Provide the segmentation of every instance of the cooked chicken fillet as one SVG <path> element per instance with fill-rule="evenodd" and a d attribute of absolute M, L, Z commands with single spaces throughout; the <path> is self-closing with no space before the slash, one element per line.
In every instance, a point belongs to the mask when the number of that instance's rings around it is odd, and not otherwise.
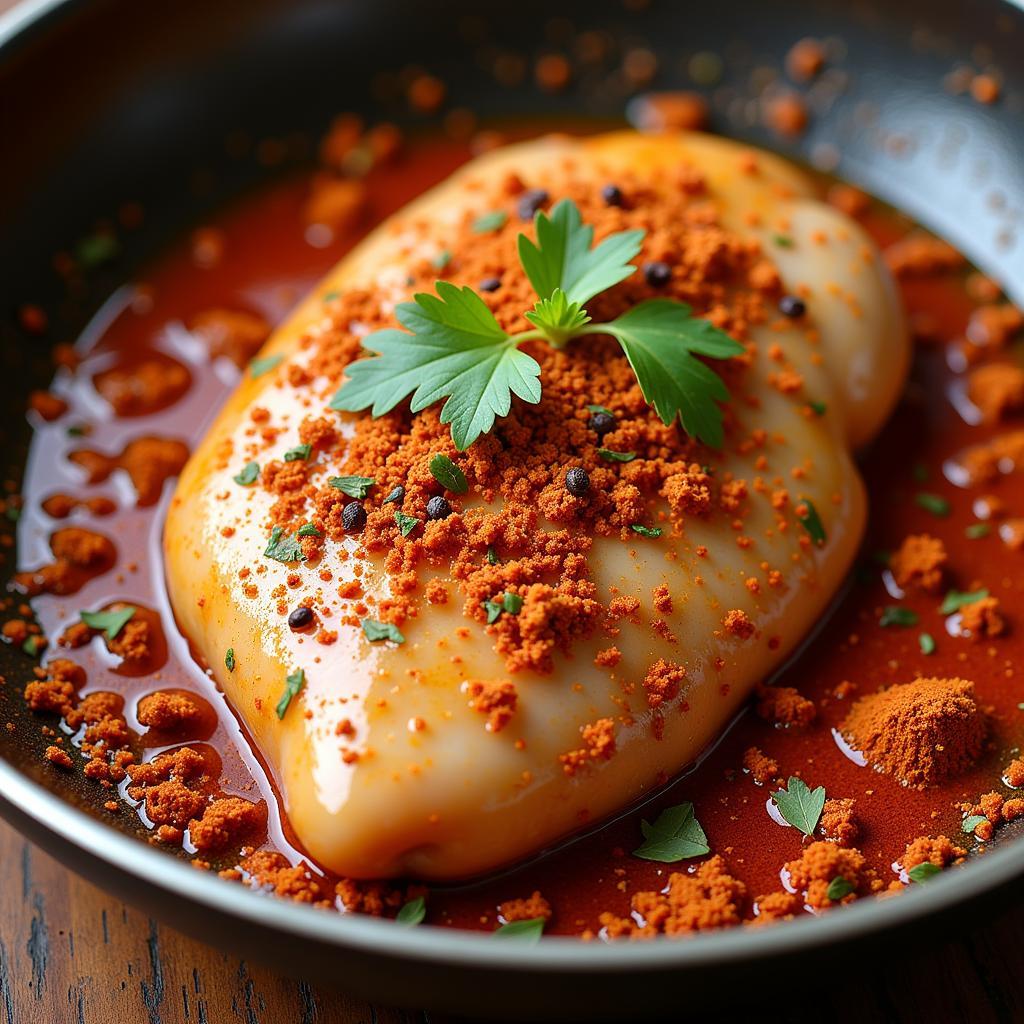
<path fill-rule="evenodd" d="M 514 862 L 624 808 L 691 764 L 716 739 L 758 683 L 766 680 L 819 622 L 851 564 L 864 527 L 867 500 L 850 452 L 878 431 L 902 387 L 909 357 L 904 326 L 887 270 L 859 225 L 820 201 L 805 176 L 774 156 L 700 134 L 649 137 L 623 132 L 586 139 L 547 138 L 483 155 L 383 224 L 342 260 L 260 353 L 284 357 L 279 369 L 241 382 L 181 476 L 165 529 L 167 584 L 179 623 L 249 729 L 276 778 L 293 831 L 315 859 L 336 873 L 361 878 L 408 874 L 429 880 L 465 877 Z M 488 185 L 515 173 L 524 183 L 543 183 L 555 200 L 560 180 L 600 188 L 621 173 L 661 180 L 685 165 L 700 170 L 724 227 L 760 240 L 781 274 L 783 291 L 805 296 L 807 319 L 752 327 L 753 357 L 724 447 L 714 458 L 716 479 L 746 480 L 751 489 L 740 532 L 754 542 L 743 547 L 731 515 L 694 516 L 656 540 L 595 536 L 588 564 L 599 596 L 638 597 L 641 611 L 618 621 L 614 640 L 601 629 L 555 656 L 553 672 L 510 671 L 484 626 L 467 618 L 461 597 L 423 608 L 400 626 L 405 643 L 370 643 L 358 623 L 342 622 L 338 586 L 359 576 L 365 599 L 385 600 L 393 592 L 380 555 L 357 559 L 358 535 L 325 544 L 321 560 L 296 566 L 265 558 L 274 494 L 233 483 L 260 419 L 280 429 L 263 463 L 297 445 L 299 422 L 327 406 L 307 381 L 293 385 L 287 368 L 308 358 L 303 342 L 323 328 L 325 292 L 367 289 L 387 307 L 409 299 L 409 260 L 435 254 L 467 219 L 487 211 Z M 471 680 L 512 680 L 519 698 L 515 713 L 500 732 L 489 730 L 466 689 Z M 318 624 L 338 636 L 330 645 L 290 629 L 280 606 L 319 586 L 334 614 Z M 640 684 L 658 658 L 686 668 L 679 695 L 653 710 Z M 587 757 L 577 770 L 567 770 L 564 754 L 587 746 L 580 730 L 606 718 L 614 724 L 614 755 Z M 807 499 L 820 516 L 827 541 L 811 544 L 791 510 Z M 302 667 L 306 683 L 282 718 L 275 711 L 289 674 Z M 790 529 L 780 529 L 769 494 L 780 482 L 790 492 Z M 651 591 L 664 583 L 672 597 L 672 611 L 654 611 Z M 758 427 L 766 431 L 763 447 L 738 445 L 733 439 Z M 800 395 L 779 386 L 781 364 L 800 377 Z M 366 414 L 330 413 L 347 433 Z M 612 667 L 594 662 L 613 642 L 622 658 Z M 783 582 L 769 586 L 764 565 L 779 568 Z M 226 649 L 235 651 L 235 671 L 225 668 Z M 807 408 L 811 398 L 827 411 L 817 416 Z M 743 629 L 725 625 L 734 610 Z"/>

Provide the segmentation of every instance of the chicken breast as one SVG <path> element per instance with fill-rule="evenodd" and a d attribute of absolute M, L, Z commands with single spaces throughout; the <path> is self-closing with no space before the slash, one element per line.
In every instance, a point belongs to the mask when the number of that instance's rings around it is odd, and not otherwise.
<path fill-rule="evenodd" d="M 901 389 L 909 358 L 905 331 L 887 272 L 861 228 L 818 200 L 805 176 L 778 158 L 700 134 L 649 137 L 625 132 L 584 139 L 549 137 L 481 156 L 379 228 L 338 265 L 260 354 L 282 360 L 240 384 L 181 476 L 165 529 L 167 585 L 180 624 L 251 733 L 276 778 L 293 831 L 315 859 L 336 873 L 361 878 L 408 874 L 427 879 L 462 878 L 514 862 L 620 810 L 693 763 L 726 726 L 757 684 L 767 679 L 822 617 L 851 564 L 865 524 L 866 495 L 850 454 L 880 427 Z M 513 660 L 460 596 L 458 574 L 441 559 L 420 567 L 415 612 L 399 622 L 404 642 L 370 641 L 359 619 L 384 618 L 399 591 L 386 551 L 364 551 L 359 534 L 329 534 L 306 561 L 287 563 L 263 556 L 282 494 L 231 479 L 251 457 L 265 467 L 301 443 L 304 420 L 327 416 L 341 431 L 337 446 L 308 458 L 306 486 L 343 472 L 368 415 L 326 411 L 336 380 L 311 358 L 321 334 L 340 329 L 329 309 L 332 294 L 361 295 L 366 306 L 388 312 L 410 296 L 410 268 L 455 247 L 468 222 L 489 210 L 522 183 L 544 186 L 554 201 L 564 188 L 593 190 L 624 178 L 660 189 L 693 189 L 693 221 L 713 208 L 717 224 L 767 260 L 749 274 L 772 299 L 772 316 L 748 329 L 749 363 L 729 405 L 725 446 L 707 454 L 715 509 L 666 520 L 660 538 L 607 530 L 587 537 L 587 578 L 603 610 L 595 626 L 552 652 L 549 665 Z M 290 630 L 286 613 L 310 593 L 318 613 L 315 629 Z M 473 486 L 459 508 L 498 511 L 503 499 Z M 801 296 L 807 315 L 788 318 L 773 311 L 780 294 Z M 300 668 L 302 688 L 279 717 L 278 702 Z M 663 492 L 650 497 L 650 515 L 666 514 L 670 503 Z M 365 504 L 391 516 L 379 486 Z M 450 597 L 435 604 L 421 596 L 434 583 Z M 540 516 L 537 531 L 565 528 Z"/>

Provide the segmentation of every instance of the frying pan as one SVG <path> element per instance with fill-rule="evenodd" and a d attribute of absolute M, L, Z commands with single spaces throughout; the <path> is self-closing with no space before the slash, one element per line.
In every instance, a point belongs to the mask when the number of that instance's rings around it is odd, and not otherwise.
<path fill-rule="evenodd" d="M 0 368 L 0 428 L 5 476 L 17 480 L 28 437 L 23 396 L 49 379 L 48 343 L 74 338 L 110 291 L 181 229 L 273 172 L 225 149 L 228 135 L 286 140 L 290 160 L 299 162 L 339 109 L 395 117 L 373 99 L 379 73 L 419 64 L 442 77 L 453 102 L 494 118 L 621 119 L 626 99 L 613 89 L 550 94 L 498 88 L 475 49 L 542 53 L 565 25 L 606 30 L 617 43 L 643 45 L 658 56 L 658 88 L 691 87 L 685 58 L 701 50 L 726 54 L 726 78 L 709 93 L 718 130 L 779 148 L 761 129 L 745 90 L 763 67 L 779 67 L 789 45 L 804 35 L 836 38 L 845 78 L 815 96 L 811 129 L 789 148 L 793 154 L 864 186 L 947 238 L 1024 302 L 1024 64 L 1024 12 L 1001 0 L 807 0 L 719 0 L 715 3 L 523 0 L 492 13 L 460 0 L 346 2 L 342 0 L 180 0 L 140 4 L 124 0 L 28 0 L 0 20 L 0 104 L 4 153 L 0 166 Z M 670 1010 L 726 1007 L 760 995 L 785 962 L 799 956 L 804 978 L 829 974 L 811 969 L 855 954 L 862 966 L 889 955 L 891 943 L 946 935 L 970 903 L 974 920 L 985 901 L 1008 904 L 1024 894 L 1024 842 L 1008 841 L 964 868 L 889 900 L 861 902 L 840 912 L 763 929 L 738 929 L 681 940 L 609 945 L 554 938 L 535 946 L 488 942 L 481 936 L 328 913 L 256 895 L 194 870 L 96 818 L 85 790 L 41 784 L 42 768 L 18 701 L 0 696 L 0 716 L 16 725 L 0 732 L 0 813 L 39 845 L 90 880 L 185 932 L 307 979 L 377 1001 L 487 1016 L 557 1019 L 638 1016 Z M 127 198 L 141 203 L 148 217 L 111 266 L 70 297 L 51 267 L 52 254 L 86 236 Z M 987 107 L 942 88 L 943 77 L 960 63 L 999 67 L 1004 81 L 1001 103 Z M 13 310 L 26 301 L 47 309 L 51 326 L 43 339 L 19 331 Z M 0 645 L 0 671 L 14 681 L 25 676 L 25 656 Z"/>

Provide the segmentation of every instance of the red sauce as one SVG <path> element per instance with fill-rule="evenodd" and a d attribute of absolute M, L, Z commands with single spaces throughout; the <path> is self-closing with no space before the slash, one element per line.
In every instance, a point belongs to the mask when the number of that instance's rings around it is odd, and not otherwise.
<path fill-rule="evenodd" d="M 765 808 L 771 787 L 759 787 L 742 771 L 743 751 L 756 745 L 777 761 L 783 777 L 798 773 L 812 786 L 824 785 L 830 798 L 854 798 L 863 836 L 858 845 L 884 879 L 894 878 L 891 866 L 913 837 L 943 833 L 962 840 L 958 804 L 998 787 L 999 775 L 1023 733 L 1014 664 L 1024 658 L 1024 630 L 1014 617 L 1024 579 L 995 529 L 981 540 L 964 538 L 978 492 L 955 488 L 943 475 L 943 463 L 958 451 L 993 434 L 999 427 L 967 425 L 946 396 L 958 375 L 947 366 L 946 346 L 919 347 L 913 377 L 902 405 L 861 463 L 873 504 L 864 564 L 824 625 L 779 680 L 817 703 L 817 721 L 805 730 L 781 731 L 746 712 L 696 768 L 673 784 L 655 802 L 508 874 L 477 884 L 431 892 L 430 921 L 491 930 L 499 902 L 541 890 L 556 909 L 549 931 L 573 934 L 594 926 L 601 910 L 627 915 L 632 892 L 663 888 L 668 874 L 684 865 L 660 865 L 628 856 L 640 841 L 639 820 L 683 800 L 692 800 L 711 844 L 754 896 L 780 889 L 779 868 L 801 852 L 801 835 L 774 822 Z M 42 593 L 34 600 L 35 615 L 52 644 L 84 609 L 100 610 L 117 601 L 133 604 L 159 635 L 155 659 L 143 666 L 121 664 L 99 635 L 71 654 L 89 674 L 86 692 L 111 689 L 124 697 L 127 717 L 147 758 L 168 745 L 169 737 L 139 723 L 135 710 L 141 697 L 158 690 L 193 694 L 198 710 L 190 735 L 219 772 L 221 791 L 264 799 L 270 810 L 269 843 L 294 860 L 302 856 L 289 832 L 267 773 L 239 723 L 174 626 L 162 582 L 159 534 L 179 455 L 196 444 L 237 378 L 238 355 L 221 339 L 184 328 L 212 308 L 242 313 L 251 342 L 258 341 L 261 320 L 275 325 L 369 227 L 445 176 L 469 155 L 461 144 L 423 142 L 398 163 L 385 165 L 368 175 L 364 222 L 316 247 L 306 240 L 303 218 L 309 182 L 295 179 L 246 198 L 150 267 L 147 279 L 115 292 L 81 339 L 79 370 L 59 374 L 54 388 L 71 406 L 55 423 L 40 419 L 26 474 L 19 544 L 23 586 L 32 591 L 33 571 L 53 561 L 51 543 L 56 531 L 79 525 L 114 541 L 118 562 L 76 570 L 67 594 Z M 940 787 L 917 791 L 853 762 L 830 737 L 856 697 L 922 675 L 973 679 L 981 702 L 993 709 L 991 747 L 974 769 Z M 872 551 L 896 549 L 909 532 L 939 536 L 950 553 L 949 582 L 963 591 L 982 584 L 1009 610 L 1009 633 L 990 643 L 947 635 L 939 598 L 913 595 L 897 601 L 888 595 Z M 907 281 L 902 287 L 909 314 L 928 314 L 945 342 L 962 336 L 974 304 L 958 276 Z M 1004 501 L 1010 515 L 1024 513 L 1024 475 L 1008 474 L 983 489 Z M 865 217 L 870 230 L 883 246 L 907 231 L 901 219 L 874 207 Z M 881 607 L 897 603 L 920 614 L 919 626 L 880 628 Z M 148 406 L 132 384 L 140 370 L 163 380 Z M 947 499 L 951 513 L 938 518 L 913 500 L 922 491 Z M 918 643 L 921 631 L 935 637 L 935 652 L 926 656 Z M 845 701 L 832 694 L 847 679 L 858 687 Z M 155 446 L 133 460 L 140 437 Z M 68 426 L 88 426 L 88 436 L 68 436 Z M 226 356 L 210 361 L 210 344 Z"/>

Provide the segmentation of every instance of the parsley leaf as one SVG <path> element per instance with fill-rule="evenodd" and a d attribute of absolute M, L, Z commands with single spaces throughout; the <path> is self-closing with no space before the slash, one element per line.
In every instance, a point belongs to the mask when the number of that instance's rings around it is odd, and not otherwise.
<path fill-rule="evenodd" d="M 236 661 L 234 649 L 230 647 L 226 650 L 225 659 L 225 666 L 229 672 L 234 672 L 236 665 Z"/>
<path fill-rule="evenodd" d="M 921 653 L 926 656 L 934 653 L 936 649 L 936 643 L 932 635 L 926 632 L 922 632 L 919 636 L 919 645 Z"/>
<path fill-rule="evenodd" d="M 275 354 L 269 356 L 255 359 L 249 364 L 250 370 L 250 375 L 252 379 L 257 379 L 268 373 L 277 367 L 283 360 L 283 354 Z"/>
<path fill-rule="evenodd" d="M 312 445 L 308 443 L 301 444 L 290 449 L 284 453 L 284 461 L 287 462 L 308 460 L 312 451 Z"/>
<path fill-rule="evenodd" d="M 640 826 L 645 841 L 632 853 L 635 857 L 663 863 L 672 863 L 708 854 L 710 850 L 705 833 L 695 818 L 693 804 L 688 801 L 661 812 L 652 825 L 643 819 Z"/>
<path fill-rule="evenodd" d="M 81 611 L 80 615 L 81 621 L 90 628 L 103 631 L 109 641 L 113 641 L 136 613 L 136 608 L 128 604 L 118 609 L 97 612 Z"/>
<path fill-rule="evenodd" d="M 259 473 L 259 465 L 254 461 L 249 461 L 243 468 L 233 479 L 236 483 L 242 486 L 250 486 L 258 479 Z"/>
<path fill-rule="evenodd" d="M 494 624 L 503 613 L 515 615 L 519 613 L 523 604 L 523 599 L 520 595 L 507 591 L 500 600 L 489 600 L 482 603 L 487 612 L 487 624 Z"/>
<path fill-rule="evenodd" d="M 613 335 L 617 339 L 634 371 L 644 398 L 667 426 L 678 416 L 686 432 L 712 447 L 721 447 L 724 439 L 721 410 L 716 403 L 729 399 L 729 393 L 719 375 L 694 356 L 701 355 L 722 359 L 743 353 L 743 347 L 708 321 L 691 315 L 690 306 L 667 299 L 654 299 L 643 302 L 610 323 L 595 325 L 594 330 Z"/>
<path fill-rule="evenodd" d="M 432 457 L 429 464 L 429 470 L 434 479 L 450 492 L 458 494 L 465 494 L 468 490 L 468 482 L 461 468 L 447 456 L 443 454 L 437 454 Z"/>
<path fill-rule="evenodd" d="M 965 818 L 962 823 L 962 831 L 967 834 L 974 834 L 976 828 L 980 825 L 987 822 L 988 818 L 984 815 L 972 815 Z"/>
<path fill-rule="evenodd" d="M 950 502 L 941 496 L 924 492 L 915 495 L 915 503 L 920 507 L 938 517 L 948 517 L 951 512 Z"/>
<path fill-rule="evenodd" d="M 807 836 L 812 836 L 819 821 L 826 798 L 824 787 L 818 787 L 813 791 L 800 779 L 794 776 L 789 778 L 787 788 L 772 793 L 772 797 L 783 818 L 791 825 L 797 828 Z"/>
<path fill-rule="evenodd" d="M 965 537 L 972 540 L 984 538 L 991 533 L 991 527 L 989 523 L 985 522 L 977 522 L 969 525 L 964 529 Z"/>
<path fill-rule="evenodd" d="M 645 231 L 636 230 L 610 234 L 592 249 L 594 231 L 592 226 L 583 224 L 579 209 L 572 200 L 559 201 L 550 214 L 540 211 L 535 218 L 536 244 L 522 233 L 518 240 L 519 259 L 528 278 L 541 299 L 551 297 L 556 289 L 562 289 L 570 302 L 581 304 L 632 275 L 636 268 L 629 263 L 639 252 Z"/>
<path fill-rule="evenodd" d="M 539 941 L 543 933 L 546 921 L 543 917 L 513 921 L 500 926 L 492 933 L 495 938 L 508 939 L 515 939 L 531 943 Z"/>
<path fill-rule="evenodd" d="M 986 589 L 981 589 L 971 592 L 960 592 L 952 588 L 946 595 L 939 610 L 941 614 L 948 615 L 957 611 L 965 605 L 977 602 L 988 597 L 990 592 Z"/>
<path fill-rule="evenodd" d="M 879 625 L 883 627 L 895 626 L 904 627 L 910 627 L 916 625 L 919 620 L 917 613 L 910 609 L 897 606 L 886 606 L 879 620 Z"/>
<path fill-rule="evenodd" d="M 571 302 L 562 288 L 556 288 L 550 297 L 539 299 L 533 310 L 524 314 L 527 320 L 542 331 L 546 339 L 556 347 L 563 347 L 580 328 L 592 320 L 578 302 Z"/>
<path fill-rule="evenodd" d="M 318 530 L 314 524 L 307 522 L 302 525 L 298 530 L 296 536 L 301 538 L 308 536 L 321 537 L 322 533 Z"/>
<path fill-rule="evenodd" d="M 485 233 L 498 230 L 505 225 L 508 219 L 508 214 L 502 210 L 495 210 L 483 214 L 475 219 L 472 225 L 472 230 L 476 233 Z"/>
<path fill-rule="evenodd" d="M 281 527 L 275 526 L 272 531 L 268 545 L 264 552 L 265 556 L 284 563 L 306 560 L 306 556 L 303 552 L 301 546 L 296 538 L 284 534 Z"/>
<path fill-rule="evenodd" d="M 394 514 L 395 521 L 399 528 L 400 532 L 403 537 L 408 537 L 420 522 L 418 518 L 406 514 L 400 511 L 396 510 Z"/>
<path fill-rule="evenodd" d="M 293 698 L 301 691 L 305 683 L 304 669 L 299 668 L 286 677 L 285 690 L 276 706 L 276 713 L 279 720 L 283 719 Z"/>
<path fill-rule="evenodd" d="M 424 920 L 426 912 L 426 905 L 425 898 L 421 896 L 404 903 L 398 912 L 395 919 L 396 923 L 411 927 L 418 925 Z"/>
<path fill-rule="evenodd" d="M 361 624 L 364 634 L 371 643 L 386 640 L 390 640 L 397 644 L 405 643 L 405 637 L 396 626 L 390 623 L 383 623 L 373 619 L 367 618 L 362 620 Z"/>
<path fill-rule="evenodd" d="M 916 865 L 907 872 L 908 878 L 913 882 L 918 883 L 922 883 L 941 872 L 941 868 L 927 861 Z"/>
<path fill-rule="evenodd" d="M 518 342 L 503 331 L 482 299 L 468 287 L 460 289 L 448 282 L 437 281 L 437 295 L 418 293 L 413 302 L 399 304 L 395 316 L 406 331 L 385 328 L 364 338 L 363 347 L 380 354 L 375 358 L 359 359 L 347 368 L 348 378 L 329 404 L 335 410 L 358 411 L 371 406 L 373 417 L 384 415 L 411 394 L 410 410 L 416 413 L 445 398 L 440 421 L 451 424 L 451 434 L 458 450 L 465 450 L 476 438 L 492 429 L 495 418 L 509 414 L 513 394 L 534 405 L 541 401 L 540 366 L 532 357 L 518 350 Z"/>
<path fill-rule="evenodd" d="M 328 480 L 329 486 L 341 490 L 344 494 L 357 499 L 365 499 L 368 495 L 370 489 L 374 486 L 376 481 L 372 478 L 360 476 L 344 476 L 340 477 L 333 477 Z"/>

